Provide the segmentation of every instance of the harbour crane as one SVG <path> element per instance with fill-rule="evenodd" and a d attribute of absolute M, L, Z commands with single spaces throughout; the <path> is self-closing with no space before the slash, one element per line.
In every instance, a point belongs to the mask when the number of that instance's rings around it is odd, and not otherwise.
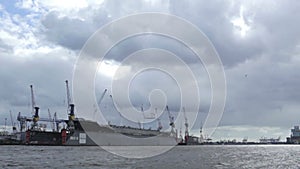
<path fill-rule="evenodd" d="M 65 122 L 65 120 L 63 119 L 59 119 L 57 118 L 57 114 L 55 111 L 53 118 L 53 124 L 55 124 L 55 131 L 59 132 L 59 124 Z"/>
<path fill-rule="evenodd" d="M 54 119 L 52 119 L 50 110 L 48 107 L 48 113 L 49 121 L 48 121 L 50 124 L 52 131 L 55 131 L 54 126 Z"/>
<path fill-rule="evenodd" d="M 203 143 L 204 141 L 203 130 L 203 126 L 201 121 L 200 133 L 199 142 L 199 143 Z"/>
<path fill-rule="evenodd" d="M 101 95 L 99 99 L 97 104 L 98 104 L 99 107 L 101 103 L 104 98 L 105 95 L 107 91 L 107 89 L 105 89 Z M 94 117 L 95 119 L 95 115 L 97 111 L 97 107 L 96 109 L 97 105 L 95 103 L 94 106 Z"/>
<path fill-rule="evenodd" d="M 107 89 L 105 89 L 102 94 L 98 101 L 98 104 L 99 106 L 102 101 L 107 91 Z"/>
<path fill-rule="evenodd" d="M 160 131 L 163 127 L 159 117 L 157 118 L 158 124 L 158 129 L 156 130 Z M 157 116 L 157 108 L 155 108 L 155 113 Z"/>
<path fill-rule="evenodd" d="M 14 134 L 17 130 L 14 122 L 13 119 L 11 110 L 10 109 L 10 113 L 11 123 L 13 132 Z"/>
<path fill-rule="evenodd" d="M 182 108 L 183 110 L 185 121 L 185 137 L 188 137 L 189 136 L 188 125 L 189 127 L 188 123 L 188 120 L 186 114 L 185 107 Z"/>
<path fill-rule="evenodd" d="M 174 118 L 171 114 L 169 110 L 168 106 L 166 106 L 166 109 L 168 113 L 169 119 L 169 123 L 170 121 L 169 125 L 171 126 L 171 133 L 174 134 L 175 133 L 174 129 L 175 127 Z"/>
<path fill-rule="evenodd" d="M 69 110 L 71 102 L 71 97 L 68 83 L 68 80 L 65 81 L 66 85 L 66 90 L 67 94 L 66 92 L 67 96 L 67 102 L 68 110 Z"/>
<path fill-rule="evenodd" d="M 117 111 L 120 117 L 120 125 L 123 126 L 123 118 L 122 114 L 118 111 Z M 112 106 L 114 106 L 114 102 L 113 97 L 114 96 L 110 95 L 109 96 L 112 102 Z M 110 125 L 110 122 L 107 123 Z M 116 104 L 117 104 L 117 103 L 116 102 Z"/>
<path fill-rule="evenodd" d="M 68 129 L 71 130 L 75 129 L 74 123 L 75 117 L 75 112 L 74 114 L 75 108 L 74 110 L 75 105 L 71 102 L 71 96 L 69 88 L 68 80 L 65 81 L 66 85 L 67 99 L 68 108 L 67 111 L 69 112 L 68 117 Z"/>
<path fill-rule="evenodd" d="M 144 128 L 144 119 L 142 119 L 142 122 L 139 121 L 139 126 L 140 128 Z M 142 112 L 144 117 L 142 118 L 145 118 L 144 110 L 143 107 L 143 103 L 141 106 L 141 112 Z"/>
<path fill-rule="evenodd" d="M 168 106 L 166 106 L 167 114 L 168 112 L 169 122 L 170 122 L 169 125 L 174 128 L 175 127 L 174 118 L 171 114 L 169 110 Z"/>
<path fill-rule="evenodd" d="M 35 98 L 34 96 L 33 85 L 30 85 L 31 92 L 31 96 L 32 108 L 33 117 L 32 122 L 33 120 L 32 129 L 36 129 L 38 126 L 37 122 L 39 121 L 39 107 L 36 106 Z"/>
<path fill-rule="evenodd" d="M 158 112 L 154 113 L 153 112 L 151 113 L 145 114 L 143 106 L 143 105 L 142 103 L 141 111 L 143 114 L 144 119 L 155 119 L 156 113 Z"/>
<path fill-rule="evenodd" d="M 31 102 L 32 110 L 32 114 L 34 114 L 35 109 L 36 105 L 35 100 L 33 88 L 33 85 L 30 85 L 31 95 Z"/>
<path fill-rule="evenodd" d="M 25 116 L 21 116 L 21 112 L 20 111 L 17 117 L 17 119 L 20 123 L 20 132 L 22 132 L 25 128 L 26 130 L 27 124 L 27 122 L 31 122 L 33 119 L 34 118 L 29 118 Z"/>

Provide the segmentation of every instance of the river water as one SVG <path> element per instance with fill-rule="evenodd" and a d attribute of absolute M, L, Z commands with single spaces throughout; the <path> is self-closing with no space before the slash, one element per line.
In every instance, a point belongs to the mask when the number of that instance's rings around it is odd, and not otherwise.
<path fill-rule="evenodd" d="M 134 168 L 138 169 L 147 168 L 157 169 L 155 168 L 178 169 L 187 168 L 208 169 L 213 168 L 217 169 L 230 168 L 235 168 L 239 169 L 244 168 L 272 168 L 293 169 L 300 168 L 300 146 L 294 145 L 217 145 L 219 146 L 211 145 L 212 146 L 205 145 L 203 146 L 178 146 L 165 153 L 154 157 L 138 159 L 121 157 L 110 153 L 96 146 L 94 147 L 74 147 L 44 146 L 0 146 L 0 168 L 8 168 L 12 169 L 19 168 L 73 168 L 117 168 L 115 169 L 124 168 Z M 141 149 L 141 154 L 146 152 Z"/>

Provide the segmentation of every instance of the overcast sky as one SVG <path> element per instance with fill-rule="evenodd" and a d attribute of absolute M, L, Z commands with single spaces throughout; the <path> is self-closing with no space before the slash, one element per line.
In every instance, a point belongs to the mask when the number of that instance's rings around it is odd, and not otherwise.
<path fill-rule="evenodd" d="M 145 0 L 141 1 L 129 0 L 119 1 L 115 0 L 99 1 L 87 0 L 71 1 L 46 0 L 42 1 L 26 0 L 22 1 L 0 0 L 0 120 L 0 124 L 4 125 L 4 118 L 9 118 L 10 109 L 16 118 L 18 111 L 30 117 L 30 94 L 29 85 L 33 83 L 35 91 L 37 104 L 41 107 L 41 116 L 48 117 L 47 107 L 53 112 L 58 111 L 61 118 L 66 118 L 65 89 L 64 80 L 72 80 L 74 65 L 81 49 L 90 36 L 98 29 L 112 21 L 121 17 L 142 12 L 160 12 L 172 14 L 183 18 L 197 26 L 209 39 L 215 47 L 223 63 L 226 76 L 227 88 L 227 97 L 225 110 L 219 128 L 215 134 L 214 138 L 242 138 L 247 136 L 254 139 L 262 136 L 273 137 L 280 136 L 284 138 L 289 135 L 289 130 L 292 126 L 300 124 L 300 37 L 300 2 L 295 0 L 285 1 L 262 1 L 258 0 L 248 1 L 217 1 Z M 121 43 L 110 51 L 106 65 L 96 78 L 96 95 L 100 95 L 104 88 L 109 88 L 111 79 L 120 59 L 138 50 L 153 47 L 169 50 L 177 54 L 185 53 L 183 59 L 192 69 L 198 78 L 199 91 L 202 99 L 199 116 L 192 132 L 198 133 L 200 125 L 205 119 L 211 98 L 210 83 L 204 68 L 199 61 L 195 65 L 194 56 L 175 42 L 167 38 L 147 35 L 143 37 L 135 37 Z M 133 104 L 137 106 L 143 104 L 147 107 L 148 92 L 155 88 L 167 85 L 166 92 L 171 109 L 175 111 L 179 102 L 178 93 L 179 88 L 173 85 L 174 80 L 161 72 L 151 71 L 136 77 L 131 86 L 133 95 L 131 97 Z M 103 102 L 103 108 L 109 107 L 109 96 Z M 162 59 L 161 63 L 172 65 L 172 61 Z M 108 115 L 111 120 L 115 119 Z M 148 78 L 154 76 L 158 78 Z"/>

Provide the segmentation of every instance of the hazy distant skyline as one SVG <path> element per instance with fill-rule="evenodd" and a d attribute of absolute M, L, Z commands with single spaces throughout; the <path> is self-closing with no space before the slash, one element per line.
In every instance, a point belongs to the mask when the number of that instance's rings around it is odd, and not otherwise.
<path fill-rule="evenodd" d="M 226 105 L 219 129 L 214 137 L 219 138 L 240 138 L 248 136 L 250 138 L 265 136 L 270 137 L 282 136 L 283 138 L 289 135 L 289 130 L 292 126 L 300 124 L 300 74 L 300 19 L 299 7 L 300 2 L 296 1 L 199 1 L 170 1 L 149 0 L 141 1 L 128 0 L 122 1 L 113 0 L 101 1 L 84 0 L 78 1 L 36 1 L 32 0 L 16 1 L 7 1 L 1 0 L 0 6 L 0 125 L 4 124 L 5 117 L 10 125 L 9 109 L 13 111 L 15 118 L 20 110 L 25 115 L 30 116 L 30 98 L 29 85 L 34 84 L 37 103 L 42 109 L 41 116 L 48 117 L 47 108 L 59 112 L 61 118 L 66 118 L 65 97 L 65 79 L 72 80 L 73 67 L 80 50 L 88 38 L 100 27 L 118 18 L 142 12 L 159 12 L 172 14 L 185 19 L 198 27 L 209 38 L 219 54 L 225 70 L 227 85 L 227 98 Z M 197 71 L 197 75 L 202 76 L 198 82 L 203 99 L 201 110 L 207 111 L 210 101 L 210 85 L 204 68 L 195 64 L 192 55 L 187 54 L 179 48 L 177 44 L 163 38 L 146 36 L 130 39 L 111 51 L 110 56 L 115 59 L 109 61 L 107 70 L 102 70 L 97 78 L 97 83 L 99 87 L 96 92 L 100 93 L 109 83 L 113 71 L 119 59 L 138 49 L 150 47 L 159 47 L 172 50 L 178 54 L 186 54 L 183 59 L 193 68 Z M 136 78 L 138 79 L 133 84 L 133 93 L 139 92 L 132 99 L 138 106 L 147 100 L 146 94 L 151 89 L 162 84 L 171 84 L 173 80 L 155 72 L 150 72 Z M 170 107 L 176 107 L 177 100 L 176 93 L 178 89 L 174 87 L 165 89 L 172 96 L 169 101 Z M 153 75 L 164 80 L 159 82 L 148 80 Z M 202 120 L 200 116 L 195 126 L 197 134 Z M 167 60 L 162 59 L 161 64 L 172 64 Z"/>

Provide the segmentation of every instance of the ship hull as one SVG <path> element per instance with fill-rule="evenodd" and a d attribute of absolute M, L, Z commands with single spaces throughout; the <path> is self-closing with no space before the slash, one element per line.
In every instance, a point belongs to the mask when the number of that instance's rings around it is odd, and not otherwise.
<path fill-rule="evenodd" d="M 69 139 L 66 143 L 65 145 L 89 145 L 110 146 L 171 146 L 176 145 L 176 141 L 175 138 L 168 136 L 159 135 L 146 138 L 145 137 L 141 138 L 127 136 L 120 133 L 105 133 L 98 131 L 100 132 L 77 132 L 73 134 L 73 135 L 69 137 L 74 139 Z"/>
<path fill-rule="evenodd" d="M 130 127 L 120 126 L 108 126 L 110 125 L 102 126 L 98 125 L 96 122 L 90 121 L 74 121 L 75 129 L 69 131 L 64 129 L 59 132 L 52 132 L 38 131 L 30 130 L 26 131 L 26 144 L 31 145 L 55 145 L 78 146 L 97 146 L 95 145 L 104 146 L 172 146 L 176 145 L 176 138 L 172 136 L 167 132 L 162 132 L 154 130 L 140 129 Z"/>
<path fill-rule="evenodd" d="M 176 141 L 175 137 L 170 136 L 171 133 L 140 130 L 135 131 L 123 129 L 115 129 L 108 126 L 99 126 L 96 128 L 87 128 L 84 130 L 75 130 L 74 133 L 70 134 L 67 141 L 65 145 L 88 145 L 111 146 L 171 146 L 176 145 Z"/>

